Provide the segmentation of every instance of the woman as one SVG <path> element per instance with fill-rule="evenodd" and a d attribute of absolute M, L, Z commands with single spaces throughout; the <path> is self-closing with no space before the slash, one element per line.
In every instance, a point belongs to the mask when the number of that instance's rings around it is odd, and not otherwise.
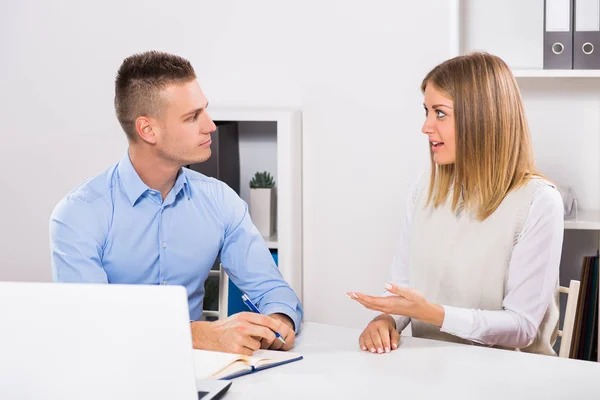
<path fill-rule="evenodd" d="M 388 352 L 397 348 L 400 332 L 412 321 L 412 336 L 463 343 L 474 343 L 556 356 L 552 347 L 557 337 L 558 317 L 558 278 L 563 236 L 563 207 L 561 197 L 556 188 L 536 171 L 530 136 L 518 87 L 508 67 L 500 58 L 484 53 L 473 53 L 448 60 L 430 71 L 421 84 L 426 117 L 422 132 L 429 138 L 432 166 L 430 176 L 422 178 L 409 194 L 404 228 L 392 267 L 392 283 L 386 285 L 385 297 L 373 297 L 358 293 L 347 293 L 350 297 L 368 308 L 381 312 L 364 330 L 359 339 L 360 349 L 376 353 Z"/>

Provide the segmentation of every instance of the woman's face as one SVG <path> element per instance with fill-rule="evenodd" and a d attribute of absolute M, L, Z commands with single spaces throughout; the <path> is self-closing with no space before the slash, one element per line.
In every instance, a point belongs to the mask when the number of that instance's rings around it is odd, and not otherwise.
<path fill-rule="evenodd" d="M 426 118 L 421 131 L 428 136 L 431 148 L 433 160 L 437 165 L 455 164 L 456 157 L 455 124 L 453 110 L 453 101 L 446 97 L 431 84 L 427 84 L 424 95 L 424 105 Z"/>

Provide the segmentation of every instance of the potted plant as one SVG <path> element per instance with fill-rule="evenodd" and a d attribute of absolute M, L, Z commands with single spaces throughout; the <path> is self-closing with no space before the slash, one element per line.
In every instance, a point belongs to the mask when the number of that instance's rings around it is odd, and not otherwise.
<path fill-rule="evenodd" d="M 271 237 L 274 233 L 275 197 L 274 195 L 275 185 L 275 181 L 269 172 L 265 171 L 263 172 L 256 172 L 250 183 L 250 215 L 254 224 L 263 237 Z"/>

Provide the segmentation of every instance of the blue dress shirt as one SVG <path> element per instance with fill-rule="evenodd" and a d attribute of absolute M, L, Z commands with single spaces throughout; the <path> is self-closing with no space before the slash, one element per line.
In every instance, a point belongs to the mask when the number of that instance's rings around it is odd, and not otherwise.
<path fill-rule="evenodd" d="M 263 314 L 283 313 L 291 317 L 298 332 L 303 313 L 299 299 L 283 278 L 261 236 L 251 221 L 246 203 L 225 183 L 182 167 L 172 189 L 163 201 L 160 191 L 153 190 L 142 182 L 127 154 L 118 164 L 74 189 L 58 203 L 50 219 L 50 234 L 53 280 L 63 282 L 183 285 L 187 290 L 191 320 L 201 319 L 204 294 L 204 284 L 218 254 L 229 277 L 258 307 Z"/>

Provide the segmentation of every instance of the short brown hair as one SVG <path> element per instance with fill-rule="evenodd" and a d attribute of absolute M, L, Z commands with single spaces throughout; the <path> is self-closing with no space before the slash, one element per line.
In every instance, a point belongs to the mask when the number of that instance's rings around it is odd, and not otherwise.
<path fill-rule="evenodd" d="M 456 160 L 454 164 L 437 165 L 432 161 L 432 167 L 428 201 L 437 207 L 445 203 L 452 188 L 463 188 L 452 192 L 452 210 L 456 212 L 462 195 L 466 209 L 472 210 L 479 220 L 484 220 L 496 210 L 507 194 L 528 182 L 532 176 L 540 175 L 535 168 L 531 139 L 520 92 L 516 80 L 505 62 L 498 57 L 482 52 L 475 52 L 445 61 L 427 74 L 420 87 L 423 93 L 429 84 L 453 101 L 455 114 Z"/>
<path fill-rule="evenodd" d="M 115 81 L 115 93 L 114 104 L 117 118 L 129 140 L 135 140 L 136 136 L 135 127 L 135 121 L 140 116 L 155 116 L 160 114 L 161 104 L 159 95 L 161 90 L 174 83 L 185 83 L 196 78 L 195 72 L 190 62 L 182 57 L 158 51 L 150 51 L 133 55 L 125 59 L 119 69 Z"/>

